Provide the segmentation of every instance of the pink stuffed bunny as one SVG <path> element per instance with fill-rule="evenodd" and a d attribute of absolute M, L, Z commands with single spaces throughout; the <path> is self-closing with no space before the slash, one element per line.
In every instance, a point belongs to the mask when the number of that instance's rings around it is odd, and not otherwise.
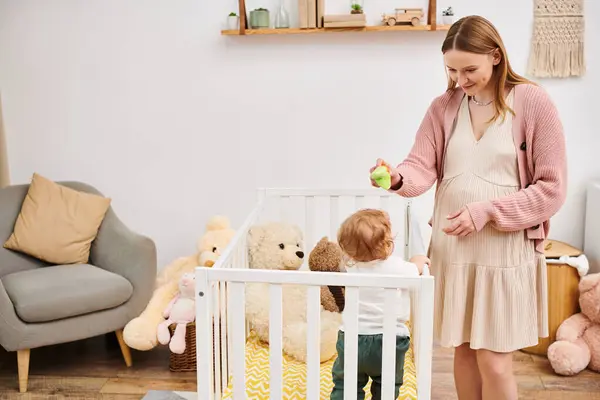
<path fill-rule="evenodd" d="M 570 376 L 575 375 L 587 368 L 600 373 L 600 273 L 595 273 L 581 278 L 579 285 L 579 303 L 582 312 L 571 316 L 560 325 L 557 331 L 557 341 L 549 346 L 547 356 L 555 372 L 560 375 Z"/>
<path fill-rule="evenodd" d="M 157 338 L 159 342 L 164 345 L 170 342 L 169 347 L 172 352 L 177 354 L 181 354 L 185 351 L 186 343 L 185 345 L 186 325 L 195 320 L 195 273 L 184 273 L 179 282 L 179 292 L 169 303 L 163 313 L 163 317 L 167 319 L 158 325 Z M 177 324 L 172 338 L 171 339 L 168 327 L 173 323 Z"/>

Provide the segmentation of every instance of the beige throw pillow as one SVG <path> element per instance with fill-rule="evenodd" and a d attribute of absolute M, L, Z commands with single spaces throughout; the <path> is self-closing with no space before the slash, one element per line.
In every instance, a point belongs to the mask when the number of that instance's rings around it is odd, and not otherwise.
<path fill-rule="evenodd" d="M 12 234 L 4 245 L 5 248 L 21 252 L 53 264 L 71 264 L 88 262 L 91 245 L 110 205 L 111 199 L 96 195 L 82 192 L 60 185 L 35 173 L 33 177 L 27 194 L 24 200 Z"/>

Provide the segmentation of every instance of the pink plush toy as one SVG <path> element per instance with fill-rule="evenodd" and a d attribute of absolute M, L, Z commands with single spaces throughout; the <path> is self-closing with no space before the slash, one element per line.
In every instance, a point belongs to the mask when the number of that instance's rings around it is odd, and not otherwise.
<path fill-rule="evenodd" d="M 163 317 L 167 319 L 158 325 L 157 338 L 160 344 L 166 345 L 170 342 L 169 347 L 172 352 L 178 354 L 182 354 L 185 350 L 185 346 L 186 325 L 195 320 L 195 273 L 184 273 L 179 282 L 179 292 L 169 303 L 163 313 Z M 173 323 L 177 324 L 172 339 L 168 327 Z"/>
<path fill-rule="evenodd" d="M 562 323 L 557 331 L 557 341 L 551 344 L 548 349 L 548 358 L 555 372 L 560 375 L 569 376 L 575 375 L 587 368 L 600 373 L 600 272 L 582 277 L 579 284 L 579 303 L 582 312 L 572 316 Z"/>

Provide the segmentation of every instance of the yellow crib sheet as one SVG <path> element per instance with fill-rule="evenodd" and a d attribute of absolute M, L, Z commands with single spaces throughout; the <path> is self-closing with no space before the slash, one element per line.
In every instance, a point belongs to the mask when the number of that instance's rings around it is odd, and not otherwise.
<path fill-rule="evenodd" d="M 248 399 L 257 400 L 269 400 L 269 381 L 270 377 L 269 352 L 268 344 L 263 343 L 255 336 L 251 334 L 246 343 L 246 391 Z M 306 364 L 298 361 L 284 354 L 282 362 L 283 376 L 283 395 L 282 400 L 306 400 L 307 369 Z M 417 383 L 412 344 L 405 357 L 404 382 L 397 400 L 417 400 Z M 320 365 L 320 399 L 325 400 L 329 398 L 333 385 L 331 372 L 335 357 Z M 233 399 L 233 385 L 231 382 L 223 394 L 223 399 Z M 371 399 L 369 387 L 371 383 L 370 380 L 365 389 L 366 393 L 365 400 Z"/>

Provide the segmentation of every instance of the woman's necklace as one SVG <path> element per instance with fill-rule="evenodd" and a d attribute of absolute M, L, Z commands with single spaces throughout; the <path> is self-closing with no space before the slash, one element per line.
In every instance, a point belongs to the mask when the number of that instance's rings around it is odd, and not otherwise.
<path fill-rule="evenodd" d="M 479 106 L 486 106 L 490 105 L 493 101 L 493 99 L 485 103 L 480 102 L 476 100 L 474 96 L 471 98 L 474 103 Z"/>

